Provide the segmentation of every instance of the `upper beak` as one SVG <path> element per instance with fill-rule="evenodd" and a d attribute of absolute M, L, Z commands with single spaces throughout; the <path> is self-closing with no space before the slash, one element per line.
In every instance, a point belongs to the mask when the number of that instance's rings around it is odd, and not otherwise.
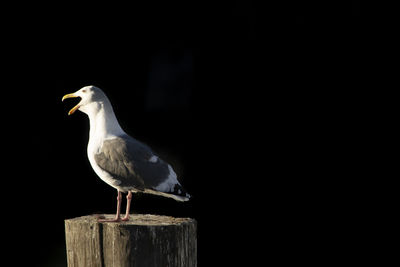
<path fill-rule="evenodd" d="M 67 94 L 62 97 L 62 101 L 63 101 L 68 98 L 75 98 L 80 96 L 73 94 L 75 93 L 70 93 L 72 94 Z M 71 109 L 68 113 L 68 115 L 70 115 L 74 113 L 80 106 L 79 103 Z"/>

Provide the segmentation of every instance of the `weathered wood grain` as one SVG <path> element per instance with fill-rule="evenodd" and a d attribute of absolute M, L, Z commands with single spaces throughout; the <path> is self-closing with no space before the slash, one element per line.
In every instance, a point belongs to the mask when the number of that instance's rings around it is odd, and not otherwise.
<path fill-rule="evenodd" d="M 73 267 L 81 266 L 122 267 L 128 266 L 165 267 L 190 267 L 197 266 L 197 224 L 194 219 L 186 218 L 175 218 L 166 216 L 134 214 L 128 222 L 108 223 L 101 223 L 97 222 L 99 215 L 94 215 L 86 216 L 65 220 L 65 229 L 68 266 Z M 111 218 L 115 215 L 104 215 Z"/>

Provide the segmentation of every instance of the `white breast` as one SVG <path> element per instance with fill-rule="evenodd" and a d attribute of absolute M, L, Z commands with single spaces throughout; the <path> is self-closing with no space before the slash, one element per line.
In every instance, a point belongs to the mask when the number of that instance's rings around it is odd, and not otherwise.
<path fill-rule="evenodd" d="M 97 164 L 95 160 L 95 154 L 98 154 L 100 151 L 104 140 L 111 139 L 121 135 L 125 134 L 121 127 L 119 125 L 111 106 L 108 102 L 103 102 L 101 103 L 94 103 L 86 107 L 85 113 L 87 113 L 89 118 L 90 124 L 89 141 L 87 149 L 88 158 L 91 165 L 96 174 L 105 182 L 114 188 L 119 189 L 118 185 L 122 182 L 112 177 L 108 172 L 107 172 L 100 168 Z"/>

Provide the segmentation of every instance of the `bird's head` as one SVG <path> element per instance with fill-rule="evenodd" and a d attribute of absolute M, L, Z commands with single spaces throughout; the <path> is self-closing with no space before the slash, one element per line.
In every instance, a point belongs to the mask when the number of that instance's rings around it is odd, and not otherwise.
<path fill-rule="evenodd" d="M 102 90 L 97 87 L 93 86 L 86 86 L 73 93 L 67 94 L 63 96 L 62 101 L 63 101 L 68 98 L 73 98 L 80 97 L 81 101 L 68 112 L 68 116 L 69 115 L 73 114 L 76 110 L 79 110 L 83 112 L 88 113 L 89 107 L 92 107 L 107 99 L 105 95 Z"/>

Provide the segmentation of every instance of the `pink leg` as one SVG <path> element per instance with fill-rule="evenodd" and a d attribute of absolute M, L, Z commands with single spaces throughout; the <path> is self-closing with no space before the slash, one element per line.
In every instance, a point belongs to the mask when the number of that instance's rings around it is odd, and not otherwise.
<path fill-rule="evenodd" d="M 127 196 L 127 200 L 126 213 L 124 218 L 122 218 L 122 221 L 129 221 L 129 215 L 130 207 L 132 196 L 132 192 L 129 191 Z"/>
<path fill-rule="evenodd" d="M 120 217 L 120 211 L 122 196 L 121 197 L 121 193 L 118 189 L 117 204 L 117 210 L 116 215 L 114 219 L 100 219 L 97 221 L 102 222 L 117 222 L 121 220 Z"/>

